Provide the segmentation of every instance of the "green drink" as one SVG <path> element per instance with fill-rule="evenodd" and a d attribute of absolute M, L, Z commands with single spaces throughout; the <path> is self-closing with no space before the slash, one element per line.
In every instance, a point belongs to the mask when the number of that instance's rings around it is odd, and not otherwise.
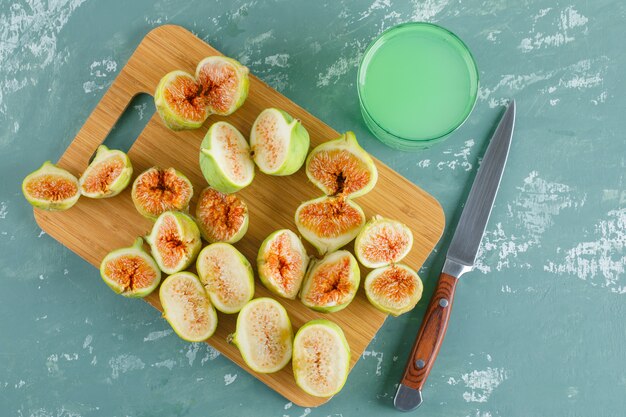
<path fill-rule="evenodd" d="M 442 140 L 464 122 L 469 115 L 475 103 L 478 89 L 478 73 L 473 57 L 463 42 L 452 33 L 436 25 L 425 23 L 406 23 L 390 29 L 373 41 L 367 49 L 361 62 L 358 75 L 358 90 L 362 114 L 370 130 L 383 142 L 398 149 L 409 150 L 424 148 Z"/>

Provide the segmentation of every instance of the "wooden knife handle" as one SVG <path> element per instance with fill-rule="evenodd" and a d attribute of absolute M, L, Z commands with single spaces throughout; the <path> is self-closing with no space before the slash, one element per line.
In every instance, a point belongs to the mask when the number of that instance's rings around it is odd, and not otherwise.
<path fill-rule="evenodd" d="M 421 391 L 434 363 L 445 335 L 451 312 L 455 289 L 458 279 L 443 272 L 439 278 L 435 292 L 432 297 L 414 344 L 401 383 L 413 389 Z"/>

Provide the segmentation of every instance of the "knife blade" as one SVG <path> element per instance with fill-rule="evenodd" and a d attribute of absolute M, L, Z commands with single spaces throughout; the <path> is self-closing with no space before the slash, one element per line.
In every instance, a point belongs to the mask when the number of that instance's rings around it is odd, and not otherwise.
<path fill-rule="evenodd" d="M 434 363 L 444 338 L 451 312 L 455 289 L 460 276 L 473 269 L 477 253 L 491 212 L 507 159 L 515 123 L 516 109 L 514 99 L 504 113 L 491 139 L 469 194 L 449 247 L 439 280 L 419 330 L 402 378 L 394 398 L 394 408 L 403 411 L 415 410 L 423 401 L 422 390 Z"/>

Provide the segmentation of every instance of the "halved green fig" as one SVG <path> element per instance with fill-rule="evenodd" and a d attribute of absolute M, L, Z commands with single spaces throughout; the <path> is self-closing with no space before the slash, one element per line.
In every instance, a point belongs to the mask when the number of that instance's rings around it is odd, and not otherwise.
<path fill-rule="evenodd" d="M 262 243 L 257 256 L 257 268 L 259 276 L 263 285 L 275 294 L 290 299 L 295 299 L 301 286 L 309 262 L 309 258 L 303 245 L 299 237 L 293 231 L 286 229 L 281 229 L 269 235 Z"/>
<path fill-rule="evenodd" d="M 295 221 L 300 234 L 316 248 L 321 255 L 334 251 L 346 244 L 356 237 L 365 223 L 365 216 L 361 207 L 353 201 L 340 197 L 329 197 L 325 196 L 302 203 L 296 210 Z"/>
<path fill-rule="evenodd" d="M 178 336 L 189 342 L 198 342 L 206 340 L 213 335 L 217 327 L 218 318 L 214 308 L 210 301 L 209 297 L 197 276 L 189 272 L 179 272 L 166 278 L 161 285 L 159 292 L 160 301 L 163 308 L 163 316 L 169 323 Z"/>
<path fill-rule="evenodd" d="M 230 115 L 242 105 L 247 97 L 249 86 L 249 70 L 234 59 L 222 56 L 211 56 L 204 59 L 197 65 L 196 72 L 196 79 L 198 84 L 201 88 L 201 96 L 206 103 L 210 112 L 220 115 Z"/>
<path fill-rule="evenodd" d="M 251 300 L 254 294 L 254 281 L 252 268 L 248 260 L 234 247 L 227 243 L 214 243 L 202 249 L 197 259 L 196 266 L 199 277 L 216 309 L 224 313 L 230 314 L 239 312 L 247 302 Z"/>
<path fill-rule="evenodd" d="M 244 236 L 247 231 L 249 222 L 248 207 L 244 201 L 234 194 L 226 194 L 207 186 L 201 193 L 196 208 L 196 219 L 201 232 L 204 239 L 210 243 L 219 242 L 234 243 L 240 240 Z"/>
<path fill-rule="evenodd" d="M 338 196 L 343 196 L 351 198 L 361 196 L 372 190 L 378 179 L 377 169 L 372 159 L 366 151 L 359 145 L 353 132 L 347 131 L 340 138 L 323 143 L 312 150 L 306 161 L 306 172 L 309 179 L 327 195 Z"/>
<path fill-rule="evenodd" d="M 104 145 L 100 145 L 97 150 L 95 157 L 79 179 L 79 183 L 81 194 L 87 197 L 94 198 L 105 198 L 112 197 L 119 194 L 128 186 L 133 172 L 133 168 L 130 160 L 126 153 L 119 150 L 110 150 Z"/>
<path fill-rule="evenodd" d="M 115 250 L 106 255 L 101 262 L 100 269 L 101 276 L 104 281 L 115 293 L 120 294 L 126 297 L 144 297 L 151 293 L 158 285 L 161 279 L 161 272 L 158 266 L 154 260 L 147 252 L 143 250 L 143 239 L 138 237 L 132 246 Z"/>
<path fill-rule="evenodd" d="M 200 127 L 208 117 L 210 113 L 205 96 L 201 94 L 202 88 L 191 74 L 183 71 L 176 70 L 165 75 L 160 81 L 155 92 L 154 97 L 156 109 L 158 113 L 167 127 L 173 130 L 196 129 Z"/>
<path fill-rule="evenodd" d="M 305 161 L 309 146 L 309 134 L 299 120 L 295 119 L 285 112 L 274 108 L 268 108 L 261 112 L 253 124 L 250 136 L 250 144 L 253 155 L 254 161 L 261 171 L 267 174 L 281 176 L 290 175 L 298 171 Z"/>
<path fill-rule="evenodd" d="M 356 294 L 360 281 L 360 270 L 356 260 L 350 252 L 343 250 L 330 253 L 320 260 L 313 260 L 306 274 L 300 294 L 300 299 L 304 305 L 314 310 L 327 313 L 341 310 L 348 306 Z"/>
<path fill-rule="evenodd" d="M 236 331 L 228 339 L 238 347 L 246 364 L 255 371 L 261 373 L 272 373 L 281 370 L 289 361 L 292 355 L 293 333 L 291 323 L 286 310 L 278 301 L 265 297 L 252 300 L 244 306 L 237 318 Z"/>
<path fill-rule="evenodd" d="M 78 200 L 80 196 L 78 179 L 69 172 L 53 164 L 47 160 L 39 169 L 31 173 L 24 178 L 22 185 L 22 192 L 29 203 L 35 207 L 46 210 L 53 211 L 62 211 L 71 208 Z"/>
<path fill-rule="evenodd" d="M 376 268 L 380 267 L 401 261 L 409 252 L 412 247 L 413 241 L 413 236 L 411 231 L 407 226 L 400 222 L 395 220 L 387 219 L 377 215 L 372 218 L 363 228 L 360 232 L 355 241 L 355 254 L 358 259 L 365 267 L 372 268 Z"/>
<path fill-rule="evenodd" d="M 241 133 L 233 126 L 226 122 L 221 121 L 213 124 L 208 131 L 201 144 L 200 155 L 200 165 L 203 175 L 210 186 L 224 193 L 233 193 L 249 185 L 254 177 L 254 164 L 250 155 L 250 147 Z"/>
<path fill-rule="evenodd" d="M 308 322 L 299 329 L 294 339 L 292 366 L 296 383 L 302 390 L 311 395 L 319 397 L 329 397 L 338 393 L 344 385 L 348 377 L 350 362 L 350 347 L 341 328 L 336 324 L 328 320 L 318 319 Z"/>
<path fill-rule="evenodd" d="M 162 271 L 168 274 L 172 274 L 183 270 L 193 263 L 201 248 L 201 241 L 200 232 L 197 225 L 191 217 L 184 213 L 171 211 L 167 211 L 159 216 L 154 224 L 150 235 L 145 238 L 150 245 L 153 257 Z"/>
<path fill-rule="evenodd" d="M 191 183 L 186 176 L 173 168 L 163 169 L 156 167 L 152 167 L 139 175 L 133 183 L 131 195 L 134 204 L 139 213 L 148 218 L 155 219 L 164 212 L 169 211 L 187 211 L 189 203 L 193 194 L 193 188 Z"/>
<path fill-rule="evenodd" d="M 366 295 L 369 300 L 375 307 L 384 312 L 394 316 L 398 316 L 413 309 L 422 296 L 423 286 L 422 282 L 418 275 L 414 270 L 407 266 L 402 264 L 395 264 L 373 270 L 367 276 L 365 280 L 364 287 Z"/>

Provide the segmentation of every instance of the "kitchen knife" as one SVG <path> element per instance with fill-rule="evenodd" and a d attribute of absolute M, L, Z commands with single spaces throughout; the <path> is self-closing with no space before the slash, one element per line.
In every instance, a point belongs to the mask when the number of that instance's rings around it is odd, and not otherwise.
<path fill-rule="evenodd" d="M 412 411 L 422 403 L 422 390 L 434 363 L 444 338 L 451 312 L 454 293 L 458 280 L 464 273 L 472 270 L 480 243 L 486 227 L 507 159 L 515 122 L 515 101 L 511 101 L 500 121 L 491 139 L 469 194 L 447 253 L 442 272 L 418 333 L 402 379 L 394 398 L 394 407 L 402 411 Z"/>

